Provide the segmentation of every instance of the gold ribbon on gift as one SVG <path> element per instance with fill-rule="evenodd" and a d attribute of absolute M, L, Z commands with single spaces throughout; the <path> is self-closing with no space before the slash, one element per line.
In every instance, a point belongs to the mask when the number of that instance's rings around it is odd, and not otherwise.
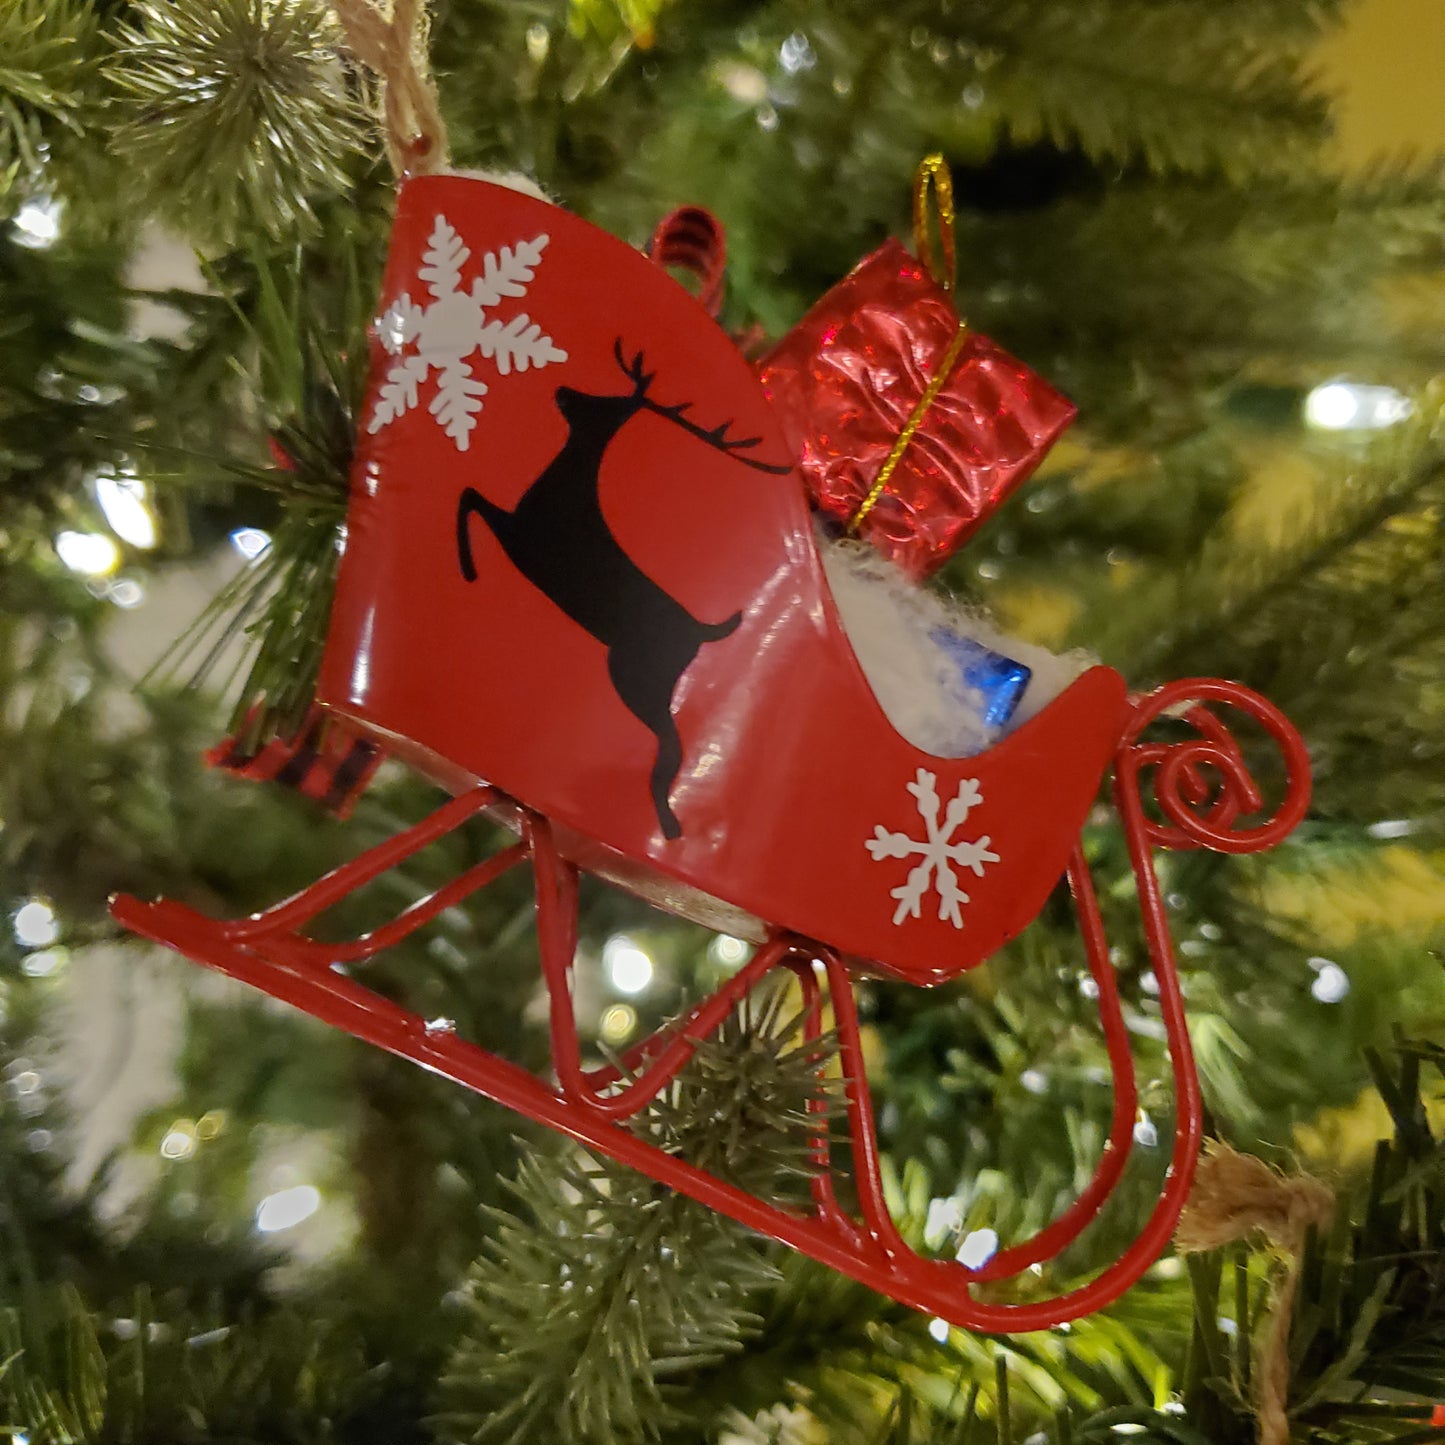
<path fill-rule="evenodd" d="M 952 297 L 956 286 L 955 211 L 951 173 L 945 158 L 936 152 L 923 158 L 915 174 L 913 200 L 913 227 L 915 251 L 936 282 Z M 970 329 L 965 321 L 960 318 L 956 332 L 903 426 L 868 493 L 848 522 L 848 533 L 855 534 L 886 489 L 901 460 L 957 362 Z M 937 246 L 934 238 L 936 210 Z"/>

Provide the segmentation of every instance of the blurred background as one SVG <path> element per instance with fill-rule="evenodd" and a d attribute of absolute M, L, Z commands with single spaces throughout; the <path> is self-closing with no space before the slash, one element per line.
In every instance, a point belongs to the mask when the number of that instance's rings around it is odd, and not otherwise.
<path fill-rule="evenodd" d="M 430 810 L 434 791 L 388 762 L 344 823 L 292 789 L 206 767 L 201 755 L 230 735 L 256 749 L 303 726 L 325 614 L 392 191 L 371 82 L 320 0 L 8 1 L 0 19 L 0 842 L 0 1426 L 16 1440 L 1030 1441 L 1248 1441 L 1261 1429 L 1250 1341 L 1275 1294 L 1280 1266 L 1259 1240 L 1188 1259 L 1169 1253 L 1119 1306 L 1060 1330 L 994 1341 L 916 1315 L 582 1155 L 531 1125 L 117 930 L 104 910 L 112 892 L 176 896 L 220 917 L 261 908 Z M 1080 422 L 938 579 L 1024 640 L 1096 654 L 1141 687 L 1189 674 L 1239 677 L 1286 709 L 1311 746 L 1317 798 L 1291 843 L 1262 857 L 1161 859 L 1213 1136 L 1336 1190 L 1335 1228 L 1312 1237 L 1289 1349 L 1290 1439 L 1422 1441 L 1445 1390 L 1445 1164 L 1439 1146 L 1445 943 L 1445 603 L 1439 576 L 1445 496 L 1445 171 L 1445 13 L 1435 0 L 908 0 L 882 12 L 864 0 L 452 0 L 434 12 L 430 49 L 456 165 L 531 174 L 563 203 L 639 245 L 670 206 L 700 202 L 729 228 L 729 329 L 772 340 L 888 233 L 907 240 L 913 166 L 940 149 L 956 174 L 962 311 L 1080 404 Z M 893 1207 L 912 1243 L 943 1254 L 1037 1229 L 1088 1180 L 1109 1125 L 1110 1077 L 1069 909 L 1055 898 L 1030 933 L 975 975 L 935 991 L 859 985 Z M 376 969 L 381 988 L 534 1069 L 547 1067 L 529 888 L 519 877 L 454 910 Z M 595 886 L 585 893 L 576 1009 L 594 1055 L 632 1043 L 739 968 L 752 949 Z M 1096 1272 L 1130 1238 L 1162 1185 L 1173 1118 L 1166 1054 L 1122 840 L 1102 807 L 1084 837 L 1104 897 L 1144 1092 L 1125 1189 L 1094 1230 L 1022 1290 L 1051 1294 Z M 814 1082 L 785 995 L 747 1011 L 707 1055 L 708 1077 L 665 1101 L 682 1136 L 722 1108 L 752 1121 L 728 1166 L 765 1180 L 790 1108 Z M 375 906 L 396 911 L 497 842 L 479 823 L 402 869 Z"/>

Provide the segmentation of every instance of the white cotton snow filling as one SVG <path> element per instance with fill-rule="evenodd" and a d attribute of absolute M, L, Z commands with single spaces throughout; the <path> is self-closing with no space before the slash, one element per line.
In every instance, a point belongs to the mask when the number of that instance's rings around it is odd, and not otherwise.
<path fill-rule="evenodd" d="M 961 757 L 979 753 L 1043 709 L 1096 660 L 1080 650 L 1060 655 L 1004 635 L 977 611 L 909 581 L 894 565 L 865 542 L 820 536 L 819 548 L 827 580 L 849 642 L 868 682 L 893 727 L 914 746 L 940 757 Z M 958 662 L 932 634 L 941 630 L 961 634 L 1030 668 L 1032 676 L 1015 712 L 1001 730 L 984 722 L 982 697 L 965 682 Z"/>

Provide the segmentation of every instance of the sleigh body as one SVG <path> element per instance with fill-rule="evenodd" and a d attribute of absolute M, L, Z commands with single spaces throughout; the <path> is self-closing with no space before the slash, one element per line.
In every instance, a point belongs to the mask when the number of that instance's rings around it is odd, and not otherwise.
<path fill-rule="evenodd" d="M 1228 683 L 1181 683 L 1140 703 L 1111 669 L 1093 668 L 985 754 L 940 759 L 913 748 L 888 724 L 849 647 L 823 577 L 803 492 L 757 379 L 697 302 L 638 252 L 549 204 L 468 178 L 441 176 L 409 181 L 400 196 L 320 692 L 321 704 L 455 795 L 428 821 L 258 918 L 219 924 L 173 904 L 116 903 L 125 924 L 571 1135 L 913 1305 L 975 1328 L 1029 1330 L 1086 1312 L 1126 1288 L 1163 1248 L 1188 1187 L 1200 1129 L 1198 1095 L 1151 846 L 1211 846 L 1240 851 L 1277 842 L 1302 815 L 1308 795 L 1304 750 L 1287 722 L 1264 701 Z M 917 1256 L 899 1236 L 885 1208 L 850 977 L 863 970 L 928 985 L 979 964 L 1024 929 L 1065 874 L 1073 891 L 1117 1082 L 1113 1126 L 1095 1181 L 1058 1222 L 976 1268 Z M 665 1154 L 626 1127 L 751 987 L 779 967 L 798 977 L 816 1038 L 827 998 L 839 1036 L 859 1213 L 844 1213 L 821 1160 L 811 1214 L 781 1210 Z M 1130 850 L 1175 1073 L 1178 1120 L 1172 1170 L 1158 1209 L 1122 1261 L 1075 1295 L 1019 1307 L 980 1303 L 974 1287 L 1048 1259 L 1082 1231 L 1121 1177 L 1138 1108 L 1118 992 L 1079 836 L 1108 773 Z M 554 1081 L 542 1081 L 366 989 L 356 968 L 507 868 L 530 863 L 536 873 L 539 939 L 551 1006 Z M 579 871 L 600 875 L 664 908 L 754 941 L 754 959 L 712 998 L 628 1057 L 625 1071 L 584 1071 L 570 997 Z M 304 929 L 320 911 L 467 818 L 485 811 L 514 827 L 520 839 L 367 938 L 345 945 L 314 943 Z M 1270 819 L 1237 832 L 1262 803 L 1226 730 L 1199 703 L 1245 706 L 1286 750 L 1291 791 Z M 1143 729 L 1164 712 L 1188 712 L 1200 733 L 1190 744 L 1150 744 Z M 1145 814 L 1139 776 L 1153 770 L 1161 812 Z"/>
<path fill-rule="evenodd" d="M 321 701 L 454 792 L 486 781 L 551 819 L 566 857 L 672 909 L 757 941 L 770 924 L 803 933 L 912 981 L 934 981 L 984 960 L 1027 924 L 1059 877 L 1126 722 L 1125 684 L 1099 667 L 985 756 L 942 760 L 908 746 L 887 722 L 851 652 L 823 578 L 804 492 L 789 468 L 789 452 L 749 366 L 694 299 L 635 250 L 549 204 L 472 181 L 443 177 L 414 181 L 403 190 L 384 295 L 390 301 L 412 289 L 439 216 L 465 236 L 474 255 L 548 237 L 524 305 L 566 352 L 567 361 L 493 378 L 463 452 L 422 404 L 363 439 L 320 694 Z M 510 512 L 575 433 L 555 400 L 559 388 L 603 398 L 628 392 L 622 356 L 642 355 L 657 402 L 756 442 L 744 452 L 715 448 L 658 412 L 638 411 L 609 441 L 593 490 L 614 538 L 668 597 L 705 624 L 741 615 L 728 637 L 701 645 L 671 691 L 682 761 L 668 792 L 681 832 L 665 836 L 648 783 L 658 743 L 608 675 L 614 653 L 514 567 L 483 521 L 468 520 L 474 580 L 458 566 L 458 490 L 454 477 Z M 969 901 L 942 918 L 936 889 L 920 900 L 916 916 L 893 921 L 913 859 L 875 859 L 867 847 L 878 831 L 919 836 L 924 822 L 913 794 L 921 770 L 930 776 L 942 810 L 966 782 L 979 798 L 956 830 L 960 841 L 987 837 L 992 858 L 958 879 Z M 565 553 L 584 587 L 605 593 L 613 581 L 569 531 L 569 509 L 558 505 L 543 544 Z M 658 624 L 642 607 L 617 625 L 646 665 Z"/>

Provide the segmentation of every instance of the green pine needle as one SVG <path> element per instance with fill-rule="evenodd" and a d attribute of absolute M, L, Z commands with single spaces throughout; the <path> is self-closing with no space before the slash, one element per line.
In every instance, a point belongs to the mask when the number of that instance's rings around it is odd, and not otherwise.
<path fill-rule="evenodd" d="M 0 200 L 4 197 L 9 179 L 39 171 L 43 144 L 58 128 L 80 134 L 87 105 L 84 88 L 89 66 L 87 43 L 95 30 L 91 9 L 75 0 L 8 0 L 0 9 Z"/>
<path fill-rule="evenodd" d="M 188 687 L 234 683 L 217 672 L 232 643 L 242 641 L 237 669 L 245 675 L 234 700 L 231 727 L 249 753 L 273 738 L 292 738 L 302 725 L 314 698 L 339 561 L 357 412 L 364 384 L 364 324 L 369 286 L 361 278 L 353 257 L 330 284 L 306 274 L 300 257 L 285 266 L 259 256 L 248 273 L 244 296 L 231 302 L 239 333 L 258 359 L 255 373 L 243 371 L 243 390 L 267 427 L 273 465 L 265 466 L 235 455 L 196 456 L 179 449 L 156 448 L 159 457 L 172 453 L 188 466 L 177 482 L 212 486 L 221 479 L 263 488 L 278 498 L 282 513 L 267 550 L 225 587 L 152 671 L 151 678 L 183 676 Z"/>
<path fill-rule="evenodd" d="M 0 1310 L 0 1439 L 28 1438 L 32 1445 L 109 1445 L 113 1442 L 226 1440 L 233 1445 L 303 1445 L 336 1438 L 339 1426 L 372 1408 L 387 1385 L 387 1369 L 368 1360 L 356 1338 L 347 1329 L 322 1326 L 296 1313 L 279 1312 L 262 1319 L 223 1323 L 215 1317 L 159 1312 L 145 1291 L 138 1291 L 121 1310 L 96 1311 L 71 1288 L 32 1296 L 21 1309 Z"/>
<path fill-rule="evenodd" d="M 1017 143 L 1074 143 L 1094 159 L 1131 164 L 1141 161 L 1157 173 L 1218 171 L 1235 176 L 1286 173 L 1308 155 L 1327 131 L 1327 110 L 1293 61 L 1274 48 L 1264 56 L 1241 33 L 1237 16 L 1214 22 L 1201 6 L 1100 3 L 1090 0 L 1066 8 L 1017 5 L 1010 0 L 996 0 L 964 11 L 959 28 L 982 64 L 979 81 L 984 99 Z M 1128 44 L 1120 44 L 1119 24 L 1128 25 Z"/>
<path fill-rule="evenodd" d="M 676 1382 L 737 1352 L 761 1324 L 751 1301 L 778 1277 L 763 1246 L 748 1230 L 623 1167 L 569 1150 L 526 1160 L 514 1185 L 521 1216 L 499 1215 L 497 1235 L 468 1282 L 466 1328 L 443 1383 L 443 1423 L 454 1438 L 610 1445 L 652 1437 L 661 1425 L 679 1422 Z M 747 1000 L 635 1126 L 661 1147 L 752 1192 L 796 1200 L 811 1171 L 809 1098 L 819 1096 L 821 1050 L 797 1044 L 801 1019 L 784 1020 L 777 991 L 762 1002 Z"/>
<path fill-rule="evenodd" d="M 229 237 L 244 223 L 276 234 L 310 219 L 313 198 L 345 188 L 348 165 L 364 141 L 364 113 L 338 60 L 336 26 L 325 0 L 147 0 L 136 6 L 136 25 L 124 32 L 110 74 L 122 97 L 114 146 L 123 163 L 134 166 L 147 200 L 170 223 L 205 238 Z"/>

